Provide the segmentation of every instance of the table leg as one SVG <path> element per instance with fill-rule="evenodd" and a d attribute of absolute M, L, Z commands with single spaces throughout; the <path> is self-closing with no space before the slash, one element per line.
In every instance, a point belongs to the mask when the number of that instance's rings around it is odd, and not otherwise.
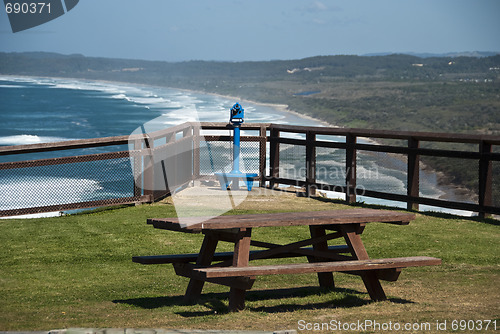
<path fill-rule="evenodd" d="M 334 288 L 335 286 L 334 282 L 333 273 L 330 272 L 318 273 L 319 286 L 326 288 Z M 310 230 L 311 238 L 322 237 L 326 235 L 325 227 L 320 226 L 309 226 Z M 329 242 L 325 241 L 320 243 L 316 243 L 312 246 L 314 251 L 323 251 L 328 252 L 328 243 Z M 332 260 L 309 256 L 308 255 L 308 260 L 310 263 L 317 262 L 330 261 Z"/>
<path fill-rule="evenodd" d="M 211 263 L 219 240 L 212 236 L 207 234 L 204 238 L 197 260 L 196 264 L 200 266 L 209 266 Z M 197 300 L 200 296 L 205 282 L 191 278 L 190 280 L 184 297 L 187 302 L 192 302 Z"/>
<path fill-rule="evenodd" d="M 341 225 L 341 230 L 353 256 L 359 260 L 368 260 L 369 257 L 360 237 L 360 236 L 364 228 L 359 224 L 347 224 L 345 225 Z M 376 301 L 385 300 L 387 299 L 384 291 L 382 287 L 375 271 L 371 270 L 363 273 L 361 275 L 366 288 L 372 300 Z"/>
<path fill-rule="evenodd" d="M 248 266 L 249 262 L 249 257 L 251 237 L 251 228 L 246 229 L 242 228 L 237 234 L 235 240 L 235 245 L 234 250 L 233 261 L 232 265 L 235 267 L 239 267 Z M 229 306 L 229 311 L 232 312 L 244 309 L 245 305 L 245 298 L 246 290 L 234 287 L 230 287 Z"/>

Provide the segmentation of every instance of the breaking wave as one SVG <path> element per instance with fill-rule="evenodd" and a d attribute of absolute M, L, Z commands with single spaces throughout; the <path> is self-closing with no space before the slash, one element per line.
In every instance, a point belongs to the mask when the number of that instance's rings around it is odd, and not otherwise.
<path fill-rule="evenodd" d="M 21 135 L 14 135 L 10 136 L 0 137 L 0 145 L 8 146 L 15 145 L 22 145 L 35 144 L 55 142 L 66 141 L 71 139 L 60 137 L 41 136 L 33 135 L 23 134 Z"/>

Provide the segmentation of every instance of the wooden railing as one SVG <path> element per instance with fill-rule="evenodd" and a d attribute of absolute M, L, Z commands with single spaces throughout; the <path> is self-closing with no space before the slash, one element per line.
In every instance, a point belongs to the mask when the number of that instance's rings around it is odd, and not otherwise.
<path fill-rule="evenodd" d="M 500 214 L 500 208 L 493 205 L 493 167 L 492 163 L 500 161 L 500 153 L 494 153 L 493 146 L 500 145 L 500 136 L 474 135 L 374 130 L 294 126 L 273 124 L 270 128 L 270 174 L 264 179 L 272 184 L 287 184 L 303 186 L 310 194 L 316 188 L 346 193 L 346 202 L 351 203 L 356 201 L 357 194 L 392 201 L 406 202 L 409 210 L 417 210 L 420 204 L 445 208 L 477 212 L 482 216 L 489 214 Z M 420 173 L 420 156 L 428 156 L 477 160 L 478 203 L 469 203 L 421 197 L 419 177 Z M 407 194 L 397 194 L 372 190 L 364 188 L 360 189 L 356 186 L 357 182 L 356 173 L 357 156 L 360 151 L 392 153 L 405 155 L 407 163 Z M 345 149 L 345 184 L 327 184 L 316 181 L 316 157 L 315 150 L 319 147 L 325 147 L 341 149 Z M 300 180 L 280 177 L 280 144 L 296 145 L 305 147 L 305 159 L 306 173 L 305 180 Z M 477 151 L 466 151 L 420 148 L 420 142 L 429 142 L 478 144 Z M 406 146 L 396 145 L 381 145 L 370 143 L 359 143 L 358 138 L 379 139 L 394 139 L 406 142 Z M 318 140 L 317 135 L 342 136 L 346 141 L 335 142 Z M 305 139 L 282 138 L 282 133 L 305 134 Z"/>
<path fill-rule="evenodd" d="M 57 151 L 61 151 L 63 156 L 59 157 L 31 160 L 25 160 L 0 163 L 0 169 L 1 175 L 5 178 L 11 177 L 17 180 L 21 181 L 21 174 L 26 171 L 32 171 L 43 167 L 50 166 L 55 169 L 61 166 L 70 165 L 87 162 L 105 161 L 107 160 L 129 158 L 129 151 L 116 151 L 88 155 L 66 156 L 66 151 L 77 150 L 100 147 L 117 147 L 128 143 L 128 136 L 115 137 L 68 141 L 62 142 L 0 147 L 0 157 L 13 159 L 15 155 L 29 155 L 35 153 L 39 154 Z M 133 196 L 127 196 L 118 200 L 114 198 L 100 199 L 87 201 L 83 200 L 77 203 L 60 198 L 58 203 L 44 203 L 43 199 L 40 205 L 24 207 L 15 204 L 14 207 L 0 208 L 0 216 L 14 216 L 28 214 L 68 210 L 126 203 L 130 203 L 143 200 L 139 194 L 133 193 Z M 27 185 L 19 183 L 7 187 L 0 196 L 1 201 L 13 196 L 20 197 L 18 202 L 23 203 L 23 199 L 40 197 L 39 193 L 44 189 L 33 189 L 32 183 L 32 179 L 43 176 L 35 174 L 22 177 L 27 181 Z M 10 171 L 13 176 L 9 176 Z"/>
<path fill-rule="evenodd" d="M 154 184 L 161 181 L 161 174 L 157 172 L 155 180 L 155 165 L 153 161 L 153 154 L 188 144 L 190 148 L 195 137 L 194 128 L 189 122 L 165 130 L 128 136 L 122 136 L 38 144 L 0 147 L 0 158 L 12 160 L 15 156 L 28 157 L 33 154 L 43 154 L 48 155 L 49 152 L 59 152 L 63 156 L 32 160 L 19 160 L 7 162 L 0 162 L 0 185 L 3 178 L 18 178 L 19 185 L 5 186 L 6 190 L 0 193 L 0 203 L 9 197 L 9 203 L 16 200 L 11 198 L 15 194 L 20 197 L 18 202 L 23 203 L 23 199 L 33 198 L 35 203 L 38 197 L 40 204 L 31 205 L 24 207 L 17 205 L 13 208 L 0 208 L 0 216 L 14 216 L 28 214 L 63 211 L 114 205 L 152 202 L 169 194 L 167 189 L 157 189 Z M 96 195 L 97 199 L 87 200 L 79 200 L 69 199 L 63 195 L 53 203 L 48 203 L 39 195 L 47 189 L 34 189 L 32 184 L 35 179 L 49 175 L 55 175 L 74 179 L 77 189 L 79 180 L 89 167 L 84 164 L 114 161 L 127 165 L 128 169 L 121 178 L 128 193 L 122 196 L 102 195 Z M 76 150 L 76 153 L 83 153 L 90 148 L 108 151 L 103 153 L 89 154 L 83 154 L 67 156 Z M 178 173 L 178 183 L 193 179 L 190 170 L 188 174 Z M 99 175 L 101 179 L 106 176 L 113 178 L 118 172 L 111 171 L 108 175 Z M 93 167 L 98 175 L 103 166 L 98 165 Z M 39 169 L 50 166 L 50 170 L 43 169 L 43 174 Z M 21 186 L 23 189 L 14 189 Z M 126 144 L 126 150 L 123 149 Z"/>
<path fill-rule="evenodd" d="M 493 198 L 493 188 L 500 176 L 493 173 L 494 166 L 499 167 L 500 155 L 495 149 L 500 145 L 500 136 L 413 132 L 298 126 L 274 124 L 249 123 L 242 125 L 243 134 L 241 138 L 242 143 L 251 142 L 256 148 L 253 154 L 258 161 L 257 173 L 260 186 L 276 187 L 280 184 L 304 187 L 308 195 L 312 195 L 319 189 L 344 193 L 347 204 L 355 202 L 359 195 L 392 201 L 405 202 L 408 209 L 418 209 L 420 204 L 445 208 L 477 212 L 482 216 L 500 213 L 500 208 Z M 106 148 L 109 152 L 0 163 L 0 180 L 3 171 L 24 170 L 36 167 L 70 165 L 84 162 L 103 161 L 115 159 L 129 160 L 131 168 L 124 180 L 130 189 L 130 195 L 86 201 L 64 202 L 46 205 L 0 209 L 0 216 L 6 216 L 120 204 L 150 202 L 157 200 L 201 177 L 211 177 L 200 172 L 202 144 L 217 142 L 232 142 L 230 127 L 225 123 L 185 123 L 162 131 L 125 136 L 29 145 L 0 147 L 0 157 L 8 157 L 11 161 L 15 155 L 86 149 L 91 148 Z M 477 202 L 462 202 L 420 196 L 420 160 L 425 156 L 452 158 L 477 161 Z M 374 152 L 401 155 L 406 166 L 406 194 L 394 193 L 360 187 L 357 176 L 357 158 L 361 152 Z M 345 150 L 344 179 L 338 184 L 317 180 L 317 148 Z M 299 148 L 303 155 L 297 158 L 305 173 L 299 177 L 283 176 L 284 152 L 283 146 Z M 422 142 L 458 143 L 478 145 L 476 150 L 433 149 L 421 147 Z M 382 140 L 397 140 L 396 144 L 378 144 L 373 141 Z M 36 196 L 32 189 L 26 188 L 26 196 Z M 226 135 L 220 135 L 221 130 L 228 131 Z M 0 198 L 7 196 L 12 194 L 2 193 Z M 129 150 L 123 150 L 123 145 L 128 145 Z"/>

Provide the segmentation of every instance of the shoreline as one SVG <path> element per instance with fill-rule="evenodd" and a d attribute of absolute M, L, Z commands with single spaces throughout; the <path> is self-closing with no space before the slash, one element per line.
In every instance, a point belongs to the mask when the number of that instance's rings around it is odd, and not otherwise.
<path fill-rule="evenodd" d="M 71 80 L 77 81 L 90 82 L 114 85 L 130 85 L 142 87 L 162 88 L 186 92 L 217 97 L 235 101 L 246 102 L 258 106 L 268 107 L 280 112 L 285 113 L 320 124 L 320 126 L 335 128 L 342 128 L 341 126 L 335 125 L 327 122 L 301 113 L 290 109 L 287 104 L 267 103 L 222 94 L 190 89 L 167 86 L 154 85 L 124 81 L 115 81 L 99 79 L 99 80 L 94 79 L 67 77 L 34 76 L 18 75 L 10 75 L 0 74 L 0 77 L 7 79 L 10 78 L 42 79 Z M 442 173 L 421 163 L 421 170 L 427 173 L 436 175 L 436 184 L 433 185 L 437 190 L 445 192 L 437 198 L 453 198 L 463 200 L 470 199 L 475 193 L 471 190 L 465 188 L 458 185 L 445 182 L 446 178 Z M 383 144 L 371 138 L 360 137 L 370 144 L 377 145 Z M 401 157 L 388 154 L 394 159 L 405 160 Z M 452 193 L 447 193 L 451 190 Z"/>
<path fill-rule="evenodd" d="M 181 91 L 199 94 L 209 95 L 236 101 L 242 101 L 261 106 L 268 107 L 275 109 L 278 111 L 288 113 L 297 117 L 302 118 L 319 123 L 326 127 L 341 128 L 341 126 L 335 125 L 327 122 L 301 113 L 290 109 L 287 104 L 279 104 L 259 102 L 258 101 L 241 98 L 234 96 L 227 95 L 216 93 L 190 89 L 167 86 L 154 85 L 139 83 L 124 81 L 116 81 L 100 79 L 92 79 L 68 77 L 44 76 L 34 76 L 2 74 L 0 74 L 0 77 L 24 78 L 35 79 L 41 78 L 42 79 L 52 79 L 71 80 L 93 82 L 111 84 L 128 84 L 145 87 L 164 88 Z"/>

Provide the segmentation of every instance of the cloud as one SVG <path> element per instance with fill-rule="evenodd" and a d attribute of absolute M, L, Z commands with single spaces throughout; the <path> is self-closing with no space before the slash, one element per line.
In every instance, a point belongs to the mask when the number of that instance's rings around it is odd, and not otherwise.
<path fill-rule="evenodd" d="M 329 4 L 327 6 L 324 2 L 320 1 L 315 1 L 311 3 L 305 8 L 305 11 L 312 13 L 322 12 L 333 11 L 342 11 L 342 8 L 338 6 Z"/>
<path fill-rule="evenodd" d="M 323 3 L 319 1 L 315 1 L 313 4 L 313 6 L 317 8 L 319 10 L 328 10 L 328 7 Z"/>

